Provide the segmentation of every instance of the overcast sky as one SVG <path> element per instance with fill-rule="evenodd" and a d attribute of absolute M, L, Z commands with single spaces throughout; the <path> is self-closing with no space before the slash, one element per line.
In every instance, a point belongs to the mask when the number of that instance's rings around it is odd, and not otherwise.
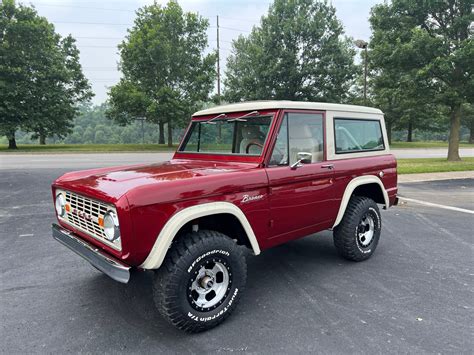
<path fill-rule="evenodd" d="M 121 75 L 117 68 L 117 64 L 119 60 L 117 46 L 122 40 L 133 23 L 135 16 L 135 10 L 144 5 L 152 3 L 154 0 L 117 0 L 113 1 L 49 0 L 30 0 L 21 2 L 34 5 L 39 13 L 55 25 L 56 31 L 63 35 L 70 34 L 77 39 L 78 47 L 81 53 L 81 62 L 86 77 L 90 80 L 95 96 L 92 101 L 95 105 L 106 101 L 108 88 L 118 82 Z M 231 42 L 241 34 L 248 34 L 252 27 L 258 23 L 261 16 L 267 13 L 269 5 L 272 1 L 262 0 L 179 0 L 180 4 L 185 11 L 197 12 L 210 20 L 209 39 L 210 50 L 216 47 L 216 15 L 219 15 L 221 47 L 221 62 L 224 69 L 226 57 L 230 54 Z M 370 30 L 368 19 L 371 7 L 383 0 L 332 0 L 332 4 L 337 8 L 337 15 L 344 25 L 346 34 L 356 39 L 358 38 L 367 40 L 370 36 Z M 157 1 L 164 4 L 168 1 Z"/>

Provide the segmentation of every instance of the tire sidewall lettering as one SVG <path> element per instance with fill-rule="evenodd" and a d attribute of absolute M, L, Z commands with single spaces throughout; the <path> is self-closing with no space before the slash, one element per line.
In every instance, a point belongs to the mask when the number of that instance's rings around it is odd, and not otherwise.
<path fill-rule="evenodd" d="M 204 253 L 195 259 L 191 264 L 187 270 L 188 273 L 192 273 L 191 272 L 195 266 L 197 264 L 202 260 L 207 257 L 211 255 L 220 254 L 224 255 L 228 257 L 230 256 L 230 253 L 227 251 L 220 249 L 215 249 Z"/>
<path fill-rule="evenodd" d="M 234 302 L 234 301 L 238 294 L 239 290 L 240 289 L 236 288 L 235 289 L 232 295 L 227 303 L 220 311 L 213 315 L 212 316 L 204 317 L 196 315 L 189 311 L 188 312 L 188 317 L 195 321 L 200 322 L 208 322 L 216 319 L 224 315 L 231 307 Z"/>

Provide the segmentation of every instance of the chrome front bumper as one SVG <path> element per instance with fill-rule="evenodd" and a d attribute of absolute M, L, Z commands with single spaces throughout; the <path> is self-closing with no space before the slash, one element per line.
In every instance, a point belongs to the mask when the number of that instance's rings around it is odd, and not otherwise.
<path fill-rule="evenodd" d="M 94 246 L 78 238 L 71 232 L 63 228 L 56 224 L 52 224 L 52 234 L 54 239 L 55 239 L 85 259 L 96 268 L 116 281 L 123 283 L 128 283 L 130 276 L 130 267 L 116 259 L 104 253 Z"/>

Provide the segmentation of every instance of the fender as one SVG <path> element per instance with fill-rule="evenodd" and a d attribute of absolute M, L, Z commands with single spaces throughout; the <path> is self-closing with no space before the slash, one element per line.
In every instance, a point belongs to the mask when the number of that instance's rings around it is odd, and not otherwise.
<path fill-rule="evenodd" d="M 247 235 L 255 255 L 261 254 L 258 242 L 251 226 L 242 210 L 232 203 L 228 202 L 212 202 L 189 207 L 182 210 L 172 216 L 161 230 L 147 258 L 139 267 L 146 269 L 156 269 L 160 267 L 173 240 L 180 229 L 187 223 L 197 218 L 215 214 L 225 213 L 234 215 L 241 223 Z"/>
<path fill-rule="evenodd" d="M 340 206 L 336 219 L 332 228 L 336 227 L 341 221 L 343 217 L 348 204 L 354 190 L 359 186 L 367 184 L 375 183 L 379 185 L 383 194 L 384 199 L 385 203 L 385 208 L 388 208 L 389 204 L 389 199 L 388 194 L 381 180 L 377 176 L 373 175 L 366 175 L 360 176 L 355 178 L 350 181 L 346 187 Z"/>

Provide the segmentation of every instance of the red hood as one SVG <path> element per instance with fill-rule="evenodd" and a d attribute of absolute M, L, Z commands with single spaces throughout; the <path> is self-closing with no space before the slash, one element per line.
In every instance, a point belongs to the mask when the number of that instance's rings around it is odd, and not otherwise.
<path fill-rule="evenodd" d="M 181 160 L 172 160 L 167 162 L 145 165 L 136 165 L 124 167 L 115 167 L 87 170 L 67 173 L 56 180 L 53 185 L 61 188 L 71 190 L 98 198 L 105 201 L 114 202 L 130 190 L 148 185 L 179 180 L 187 180 L 199 177 L 227 173 L 254 168 L 258 165 L 254 163 L 229 163 L 205 161 Z"/>

